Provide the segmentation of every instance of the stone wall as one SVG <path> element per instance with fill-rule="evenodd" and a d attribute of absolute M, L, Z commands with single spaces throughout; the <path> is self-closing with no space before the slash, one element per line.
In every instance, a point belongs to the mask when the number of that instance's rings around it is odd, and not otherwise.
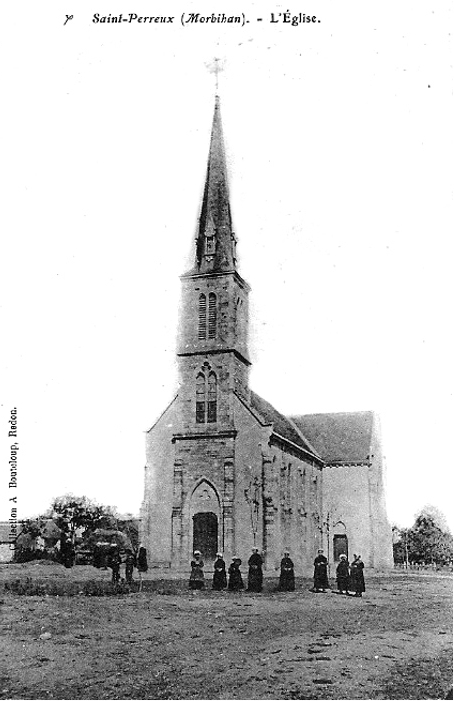
<path fill-rule="evenodd" d="M 360 465 L 345 465 L 325 468 L 323 472 L 323 492 L 324 518 L 329 524 L 329 532 L 325 529 L 324 547 L 331 563 L 334 563 L 333 552 L 333 537 L 336 531 L 336 525 L 345 526 L 345 533 L 348 539 L 348 556 L 351 561 L 354 553 L 361 555 L 366 567 L 385 569 L 392 566 L 392 546 L 391 533 L 384 506 L 384 494 L 381 481 L 381 464 L 378 456 L 372 462 Z"/>
<path fill-rule="evenodd" d="M 228 521 L 228 507 L 233 505 L 233 499 L 231 495 L 231 467 L 234 463 L 235 440 L 233 435 L 202 437 L 180 437 L 176 439 L 176 462 L 178 469 L 175 477 L 173 543 L 173 562 L 178 566 L 187 566 L 193 554 L 193 518 L 195 514 L 210 511 L 218 517 L 218 549 L 225 550 L 233 528 Z"/>
<path fill-rule="evenodd" d="M 151 564 L 169 566 L 171 559 L 171 533 L 174 465 L 175 459 L 175 449 L 172 440 L 174 432 L 179 425 L 178 410 L 178 398 L 176 398 L 146 435 L 146 457 L 144 498 L 141 510 L 141 523 L 140 540 L 147 549 L 148 559 Z"/>
<path fill-rule="evenodd" d="M 256 545 L 264 553 L 266 568 L 269 572 L 277 571 L 285 548 L 289 549 L 298 574 L 309 574 L 312 569 L 312 563 L 321 539 L 320 523 L 322 506 L 321 471 L 309 461 L 302 458 L 298 452 L 276 441 L 272 435 L 271 426 L 262 426 L 247 408 L 238 400 L 235 406 L 235 425 L 238 432 L 235 457 L 236 471 L 236 495 L 235 509 L 236 531 L 236 548 L 240 556 L 249 555 L 253 542 L 251 519 L 251 508 L 244 496 L 244 491 L 258 482 L 261 491 L 259 505 Z"/>
<path fill-rule="evenodd" d="M 227 562 L 235 554 L 246 564 L 254 544 L 264 553 L 267 571 L 277 572 L 284 548 L 289 548 L 299 574 L 310 574 L 313 559 L 320 542 L 321 476 L 320 469 L 301 457 L 296 450 L 288 450 L 273 438 L 271 427 L 264 424 L 231 392 L 233 411 L 229 423 L 235 428 L 202 425 L 198 428 L 180 423 L 186 401 L 178 396 L 147 435 L 147 462 L 145 472 L 145 495 L 142 509 L 141 540 L 147 549 L 151 566 L 169 566 L 187 569 L 192 556 L 194 515 L 205 512 L 216 514 L 218 526 L 218 548 L 223 551 Z M 257 510 L 252 504 L 257 499 Z"/>
<path fill-rule="evenodd" d="M 333 540 L 334 530 L 337 524 L 343 524 L 348 541 L 348 556 L 351 561 L 354 553 L 361 555 L 366 567 L 373 566 L 373 543 L 371 525 L 369 488 L 369 465 L 346 465 L 334 467 L 326 467 L 323 472 L 323 505 L 324 521 L 330 525 L 325 527 L 324 550 L 331 563 L 334 563 L 333 552 Z"/>

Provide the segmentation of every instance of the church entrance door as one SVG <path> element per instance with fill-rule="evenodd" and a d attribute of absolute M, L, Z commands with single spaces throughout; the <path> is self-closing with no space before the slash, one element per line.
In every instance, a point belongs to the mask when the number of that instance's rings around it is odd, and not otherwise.
<path fill-rule="evenodd" d="M 336 562 L 340 560 L 340 555 L 345 554 L 348 560 L 348 545 L 347 536 L 339 534 L 334 536 L 333 540 L 334 560 Z"/>
<path fill-rule="evenodd" d="M 193 550 L 199 550 L 202 554 L 202 559 L 209 560 L 214 560 L 218 549 L 218 519 L 215 513 L 209 512 L 198 512 L 193 517 Z"/>

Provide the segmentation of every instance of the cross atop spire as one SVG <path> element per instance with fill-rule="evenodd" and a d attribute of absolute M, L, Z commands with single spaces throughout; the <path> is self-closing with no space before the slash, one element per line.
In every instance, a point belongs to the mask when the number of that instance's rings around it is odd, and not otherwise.
<path fill-rule="evenodd" d="M 222 59 L 215 57 L 211 63 L 207 65 L 210 72 L 215 74 L 215 95 L 218 96 L 219 94 L 219 73 L 223 71 Z"/>
<path fill-rule="evenodd" d="M 222 69 L 219 64 L 220 60 L 219 58 L 215 58 L 214 60 L 215 64 L 215 70 L 214 68 L 216 84 L 216 96 L 220 95 L 219 94 L 219 73 Z"/>
<path fill-rule="evenodd" d="M 196 241 L 196 268 L 199 273 L 232 271 L 236 269 L 236 240 L 232 228 L 227 177 L 227 171 L 221 119 L 219 97 L 216 96 L 205 185 L 198 230 Z"/>

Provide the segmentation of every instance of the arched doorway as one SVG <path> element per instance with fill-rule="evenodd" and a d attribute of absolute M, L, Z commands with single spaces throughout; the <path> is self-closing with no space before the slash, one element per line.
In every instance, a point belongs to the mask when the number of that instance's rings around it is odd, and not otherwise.
<path fill-rule="evenodd" d="M 195 549 L 200 551 L 205 562 L 214 561 L 217 553 L 222 547 L 223 540 L 220 501 L 216 490 L 212 484 L 203 477 L 199 482 L 194 489 L 190 501 L 190 522 L 189 544 L 191 549 L 189 556 L 191 557 Z"/>
<path fill-rule="evenodd" d="M 345 524 L 343 522 L 339 522 L 334 526 L 333 543 L 333 556 L 334 562 L 338 562 L 340 559 L 340 555 L 344 554 L 348 558 L 348 541 Z"/>
<path fill-rule="evenodd" d="M 203 559 L 208 560 L 214 560 L 218 549 L 218 519 L 215 513 L 209 512 L 200 512 L 193 515 L 193 550 L 200 550 Z"/>

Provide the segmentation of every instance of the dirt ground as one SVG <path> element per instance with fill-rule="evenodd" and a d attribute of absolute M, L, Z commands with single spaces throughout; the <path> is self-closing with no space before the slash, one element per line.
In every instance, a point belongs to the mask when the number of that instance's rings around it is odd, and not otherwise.
<path fill-rule="evenodd" d="M 263 594 L 200 592 L 188 592 L 185 582 L 121 596 L 97 597 L 75 596 L 19 596 L 6 592 L 1 594 L 1 634 L 0 699 L 26 699 L 444 699 L 452 686 L 452 578 L 434 574 L 393 574 L 386 577 L 366 578 L 366 595 L 360 599 L 330 593 L 312 594 L 309 580 L 299 580 L 296 593 L 273 593 L 277 580 L 268 581 Z M 81 580 L 109 576 L 86 566 L 69 570 L 56 566 L 5 566 L 0 567 L 0 581 L 26 575 L 38 578 Z"/>

